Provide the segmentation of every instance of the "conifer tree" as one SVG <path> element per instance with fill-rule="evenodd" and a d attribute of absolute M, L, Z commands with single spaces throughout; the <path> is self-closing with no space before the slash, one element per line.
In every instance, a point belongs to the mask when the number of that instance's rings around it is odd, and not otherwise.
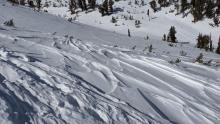
<path fill-rule="evenodd" d="M 102 5 L 99 6 L 99 11 L 102 15 L 103 17 L 106 13 L 108 15 L 113 13 L 113 4 L 114 4 L 113 0 L 104 0 L 104 3 L 103 1 Z"/>
<path fill-rule="evenodd" d="M 149 8 L 147 11 L 148 18 L 150 13 L 149 10 Z"/>
<path fill-rule="evenodd" d="M 83 12 L 85 10 L 86 12 L 88 8 L 87 7 L 86 0 L 82 0 L 82 6 L 83 4 L 82 9 Z"/>
<path fill-rule="evenodd" d="M 218 15 L 220 15 L 220 5 L 217 5 L 217 8 L 215 13 Z"/>
<path fill-rule="evenodd" d="M 217 17 L 216 15 L 213 19 L 213 21 L 216 27 L 217 26 L 218 27 L 220 23 L 218 15 Z"/>
<path fill-rule="evenodd" d="M 158 4 L 160 4 L 160 7 L 165 7 L 168 2 L 166 1 L 168 0 L 158 0 Z"/>
<path fill-rule="evenodd" d="M 149 47 L 149 52 L 152 52 L 153 48 L 152 43 Z"/>
<path fill-rule="evenodd" d="M 104 0 L 103 5 L 102 5 L 105 13 L 108 15 L 109 15 L 108 7 L 109 5 L 108 4 L 108 0 Z"/>
<path fill-rule="evenodd" d="M 218 15 L 220 15 L 220 0 L 216 0 L 216 4 L 217 8 L 215 13 Z"/>
<path fill-rule="evenodd" d="M 196 0 L 191 0 L 190 4 L 191 4 L 192 7 L 195 7 L 195 4 Z"/>
<path fill-rule="evenodd" d="M 19 4 L 19 1 L 17 0 L 7 0 L 7 1 L 12 3 L 13 4 Z"/>
<path fill-rule="evenodd" d="M 154 0 L 152 0 L 150 3 L 151 8 L 154 10 L 155 13 L 157 11 L 156 7 L 157 7 L 156 1 Z"/>
<path fill-rule="evenodd" d="M 38 11 L 40 11 L 41 5 L 41 0 L 38 0 L 36 1 L 37 5 L 36 7 L 38 8 Z"/>
<path fill-rule="evenodd" d="M 130 30 L 129 28 L 128 31 L 128 36 L 131 37 Z"/>
<path fill-rule="evenodd" d="M 166 33 L 165 35 L 164 33 L 163 38 L 163 39 L 161 40 L 166 41 Z"/>
<path fill-rule="evenodd" d="M 174 26 L 171 26 L 169 33 L 169 39 L 170 37 L 169 42 L 171 42 L 176 43 L 177 41 L 176 42 L 176 38 L 175 34 L 177 33 Z"/>
<path fill-rule="evenodd" d="M 28 3 L 29 7 L 34 8 L 35 6 L 32 0 L 29 0 Z"/>
<path fill-rule="evenodd" d="M 210 46 L 209 47 L 210 41 L 210 37 L 207 35 L 205 35 L 199 34 L 197 41 L 197 48 L 199 48 L 203 49 L 208 50 Z"/>
<path fill-rule="evenodd" d="M 141 5 L 144 6 L 145 4 L 144 0 L 141 0 Z"/>
<path fill-rule="evenodd" d="M 161 8 L 163 5 L 163 0 L 158 0 L 158 4 L 160 5 Z"/>
<path fill-rule="evenodd" d="M 219 54 L 220 54 L 220 38 L 219 36 L 218 48 L 217 46 L 216 53 Z"/>
<path fill-rule="evenodd" d="M 186 10 L 188 5 L 187 0 L 181 0 L 181 8 L 180 12 L 182 13 Z"/>
<path fill-rule="evenodd" d="M 192 6 L 191 11 L 194 18 L 194 22 L 196 22 L 203 19 L 203 13 L 205 4 L 204 0 L 192 0 L 191 2 Z"/>
<path fill-rule="evenodd" d="M 203 35 L 201 34 L 199 34 L 197 40 L 197 48 L 202 48 L 203 44 L 202 46 L 202 41 Z"/>
<path fill-rule="evenodd" d="M 9 26 L 10 26 L 14 27 L 15 25 L 13 19 L 12 19 L 8 21 L 6 21 L 5 20 L 4 25 Z"/>
<path fill-rule="evenodd" d="M 116 23 L 117 21 L 115 17 L 113 15 L 111 21 L 112 23 Z"/>
<path fill-rule="evenodd" d="M 136 28 L 139 28 L 141 23 L 140 20 L 135 20 L 135 24 Z"/>
<path fill-rule="evenodd" d="M 81 8 L 82 11 L 87 11 L 88 8 L 87 7 L 86 0 L 78 0 L 78 4 L 79 8 Z"/>
<path fill-rule="evenodd" d="M 25 5 L 25 0 L 20 0 L 20 5 Z"/>
<path fill-rule="evenodd" d="M 78 0 L 78 7 L 81 8 L 82 11 L 84 11 L 84 9 L 83 5 L 82 0 Z"/>
<path fill-rule="evenodd" d="M 211 38 L 211 34 L 210 34 L 209 38 L 209 42 L 210 46 L 209 44 L 209 49 L 212 53 L 213 51 L 213 46 Z"/>
<path fill-rule="evenodd" d="M 69 9 L 71 13 L 71 14 L 75 14 L 75 9 L 77 8 L 76 3 L 76 1 L 74 0 L 69 0 Z"/>
<path fill-rule="evenodd" d="M 105 15 L 105 11 L 103 6 L 99 6 L 99 11 L 103 17 Z"/>
<path fill-rule="evenodd" d="M 213 18 L 214 16 L 214 8 L 215 6 L 212 0 L 208 0 L 207 3 L 206 8 L 205 6 L 206 12 L 205 13 L 208 18 Z"/>
<path fill-rule="evenodd" d="M 202 63 L 203 63 L 203 58 L 204 56 L 201 52 L 200 55 L 197 57 L 195 62 Z"/>
<path fill-rule="evenodd" d="M 110 13 L 113 13 L 113 4 L 114 4 L 113 0 L 109 0 L 109 9 Z"/>
<path fill-rule="evenodd" d="M 90 8 L 95 9 L 96 5 L 96 0 L 88 0 L 88 1 Z"/>

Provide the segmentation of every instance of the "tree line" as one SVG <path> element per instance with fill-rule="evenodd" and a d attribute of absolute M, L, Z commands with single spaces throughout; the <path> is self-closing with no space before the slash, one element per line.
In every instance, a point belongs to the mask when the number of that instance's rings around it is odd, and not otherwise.
<path fill-rule="evenodd" d="M 185 17 L 188 13 L 191 13 L 193 17 L 193 22 L 196 22 L 201 20 L 205 17 L 210 18 L 208 19 L 213 19 L 213 20 L 216 25 L 220 24 L 219 20 L 220 12 L 220 0 L 191 0 L 190 2 L 187 0 L 153 0 L 149 3 L 151 7 L 155 12 L 159 10 L 160 10 L 161 7 L 167 7 L 171 5 L 171 4 L 175 4 L 175 9 L 177 9 L 178 14 L 182 13 Z"/>
<path fill-rule="evenodd" d="M 200 33 L 197 38 L 197 42 L 196 47 L 201 49 L 205 49 L 206 51 L 217 52 L 215 53 L 220 54 L 220 36 L 219 38 L 218 45 L 216 49 L 216 51 L 214 51 L 214 49 L 213 42 L 211 38 L 211 34 L 209 35 L 204 35 Z M 174 26 L 170 26 L 172 27 L 169 30 L 169 31 L 168 35 L 164 34 L 162 40 L 165 41 L 173 43 L 177 43 L 178 41 L 176 35 L 177 32 Z"/>
<path fill-rule="evenodd" d="M 100 13 L 102 16 L 109 15 L 113 13 L 113 7 L 114 1 L 112 0 L 104 0 L 102 4 L 98 5 L 97 6 L 96 0 L 69 0 L 68 6 L 69 10 L 72 13 L 70 14 L 75 14 L 79 8 L 80 9 L 82 10 L 80 11 L 89 11 L 87 10 L 91 9 L 95 10 L 95 8 L 98 8 Z M 12 3 L 13 4 L 26 5 L 26 4 L 33 8 L 38 8 L 36 9 L 40 10 L 42 6 L 42 1 L 40 0 L 6 0 Z"/>
<path fill-rule="evenodd" d="M 71 13 L 71 14 L 75 14 L 77 9 L 79 8 L 83 11 L 87 11 L 88 9 L 92 9 L 94 10 L 97 6 L 99 10 L 99 12 L 100 12 L 102 16 L 109 15 L 113 13 L 113 4 L 114 4 L 113 0 L 104 0 L 102 4 L 101 5 L 97 5 L 96 2 L 96 0 L 69 0 L 69 9 Z"/>
<path fill-rule="evenodd" d="M 207 51 L 210 50 L 208 51 L 214 52 L 214 48 L 212 39 L 211 38 L 211 34 L 209 35 L 204 35 L 200 33 L 198 36 L 197 41 L 197 46 L 196 44 L 197 48 L 204 49 Z M 220 36 L 219 38 L 218 45 L 215 52 L 219 54 L 220 54 Z"/>
<path fill-rule="evenodd" d="M 41 9 L 42 5 L 41 1 L 42 2 L 41 0 L 6 0 L 9 2 L 13 4 L 25 5 L 26 4 L 33 8 L 35 8 L 36 7 L 39 11 Z"/>
<path fill-rule="evenodd" d="M 89 9 L 95 9 L 96 5 L 96 0 L 69 0 L 69 9 L 71 13 L 71 14 L 75 14 L 77 9 L 79 8 L 83 11 L 87 11 Z"/>

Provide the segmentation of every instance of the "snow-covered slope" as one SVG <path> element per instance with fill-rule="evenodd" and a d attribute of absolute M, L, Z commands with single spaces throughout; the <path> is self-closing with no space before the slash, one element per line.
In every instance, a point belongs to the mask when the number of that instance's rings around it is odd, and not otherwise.
<path fill-rule="evenodd" d="M 161 40 L 164 34 L 168 34 L 169 30 L 171 26 L 175 26 L 177 31 L 177 38 L 179 42 L 190 42 L 195 44 L 199 33 L 207 34 L 207 35 L 211 34 L 214 43 L 217 44 L 220 34 L 220 27 L 214 27 L 210 26 L 210 23 L 214 23 L 212 19 L 205 19 L 196 23 L 192 22 L 193 18 L 191 14 L 183 18 L 183 14 L 176 15 L 176 9 L 174 9 L 174 5 L 166 8 L 162 8 L 162 10 L 154 13 L 149 4 L 150 0 L 144 0 L 144 5 L 141 4 L 141 0 L 124 0 L 117 2 L 115 2 L 114 6 L 115 12 L 111 15 L 102 17 L 98 10 L 93 11 L 89 12 L 79 12 L 78 14 L 70 15 L 68 8 L 68 0 L 64 1 L 61 3 L 56 0 L 46 0 L 50 1 L 49 7 L 43 7 L 43 10 L 47 10 L 49 13 L 60 16 L 66 18 L 74 18 L 81 23 L 104 29 L 115 32 L 125 34 L 127 35 L 127 30 L 130 29 L 131 31 L 131 35 L 134 36 L 144 37 L 148 36 L 151 38 L 156 38 Z M 139 29 L 135 25 L 135 20 L 140 20 L 141 23 Z M 117 21 L 115 24 L 111 22 L 112 17 L 115 17 Z M 148 8 L 150 11 L 150 16 L 147 15 Z M 129 18 L 131 15 L 133 18 L 131 21 Z M 101 1 L 97 0 L 97 3 L 101 3 Z M 138 4 L 135 4 L 135 1 L 138 1 Z M 44 6 L 44 0 L 43 3 Z"/>
<path fill-rule="evenodd" d="M 70 23 L 60 18 L 46 14 L 32 11 L 28 8 L 17 6 L 12 6 L 2 1 L 0 3 L 0 109 L 0 122 L 4 124 L 81 124 L 85 124 L 89 123 L 94 124 L 100 123 L 123 124 L 187 124 L 220 124 L 220 65 L 220 56 L 209 52 L 205 52 L 195 48 L 190 44 L 177 44 L 172 47 L 168 44 L 157 39 L 152 39 L 147 42 L 138 37 L 129 38 L 125 35 L 118 34 L 77 23 Z M 13 18 L 15 23 L 15 27 L 5 27 L 3 22 Z M 196 58 L 202 52 L 204 55 L 204 64 L 194 63 Z M 153 47 L 152 52 L 148 52 L 151 43 Z M 175 62 L 178 58 L 182 62 Z"/>

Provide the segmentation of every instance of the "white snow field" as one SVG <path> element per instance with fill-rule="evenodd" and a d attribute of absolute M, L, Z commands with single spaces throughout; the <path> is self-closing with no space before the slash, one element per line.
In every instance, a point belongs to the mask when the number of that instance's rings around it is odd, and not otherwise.
<path fill-rule="evenodd" d="M 198 49 L 191 44 L 175 44 L 171 47 L 168 43 L 162 41 L 156 37 L 147 41 L 142 38 L 136 37 L 129 38 L 125 35 L 115 33 L 92 27 L 78 23 L 71 23 L 61 18 L 47 14 L 33 11 L 29 8 L 18 6 L 13 6 L 3 0 L 0 3 L 0 123 L 3 124 L 220 124 L 220 55 Z M 13 18 L 16 27 L 7 27 L 2 23 Z M 201 52 L 204 56 L 204 65 L 194 61 Z M 149 47 L 152 43 L 153 49 L 149 53 Z M 182 62 L 175 62 L 178 58 Z"/>
<path fill-rule="evenodd" d="M 177 40 L 180 42 L 190 42 L 196 44 L 196 40 L 199 34 L 200 33 L 204 34 L 209 35 L 211 34 L 213 42 L 217 45 L 220 35 L 220 27 L 214 27 L 210 26 L 214 20 L 206 18 L 199 22 L 193 23 L 193 18 L 191 14 L 189 14 L 183 18 L 183 14 L 177 14 L 178 12 L 174 8 L 174 4 L 166 8 L 162 8 L 161 11 L 154 13 L 149 4 L 150 0 L 121 0 L 117 2 L 114 2 L 114 6 L 115 12 L 111 15 L 102 17 L 97 8 L 95 11 L 90 10 L 87 12 L 83 12 L 79 9 L 77 15 L 75 14 L 71 15 L 68 6 L 68 0 L 42 0 L 43 10 L 47 10 L 49 13 L 65 18 L 73 18 L 77 21 L 84 24 L 89 25 L 111 31 L 127 35 L 128 30 L 129 28 L 131 32 L 131 36 L 138 36 L 143 38 L 147 36 L 151 38 L 157 37 L 157 39 L 162 39 L 163 35 L 168 33 L 171 26 L 175 26 L 177 33 Z M 136 27 L 135 20 L 139 20 L 141 24 L 139 27 Z M 117 21 L 115 24 L 111 22 L 112 17 L 115 17 Z M 103 0 L 96 0 L 99 4 L 103 2 Z M 147 12 L 149 8 L 150 15 L 148 17 Z M 49 6 L 44 6 L 46 1 Z M 131 21 L 129 18 L 131 15 L 133 18 Z M 142 1 L 144 1 L 144 5 L 142 5 Z M 137 4 L 134 2 L 137 1 Z"/>

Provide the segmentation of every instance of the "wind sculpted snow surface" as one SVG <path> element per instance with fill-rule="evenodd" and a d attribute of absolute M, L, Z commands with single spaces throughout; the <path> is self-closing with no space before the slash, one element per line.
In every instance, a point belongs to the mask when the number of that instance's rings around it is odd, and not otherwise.
<path fill-rule="evenodd" d="M 93 124 L 102 124 L 106 123 L 115 124 L 181 124 L 219 124 L 220 122 L 220 56 L 216 54 L 202 51 L 194 48 L 189 44 L 178 44 L 174 47 L 170 47 L 167 43 L 155 40 L 151 40 L 146 43 L 138 38 L 128 38 L 122 35 L 109 32 L 78 24 L 69 23 L 56 17 L 36 12 L 32 12 L 25 8 L 15 7 L 8 4 L 4 6 L 0 5 L 0 24 L 13 17 L 15 22 L 15 27 L 0 26 L 0 121 L 4 124 Z M 201 51 L 204 54 L 204 62 L 208 65 L 194 63 L 195 59 Z M 151 53 L 141 47 L 153 44 L 153 49 Z M 178 58 L 182 61 L 178 63 L 173 62 Z M 188 54 L 185 55 L 179 53 L 183 50 Z M 130 48 L 136 43 L 136 48 Z M 16 11 L 16 13 L 7 14 L 7 13 Z"/>

